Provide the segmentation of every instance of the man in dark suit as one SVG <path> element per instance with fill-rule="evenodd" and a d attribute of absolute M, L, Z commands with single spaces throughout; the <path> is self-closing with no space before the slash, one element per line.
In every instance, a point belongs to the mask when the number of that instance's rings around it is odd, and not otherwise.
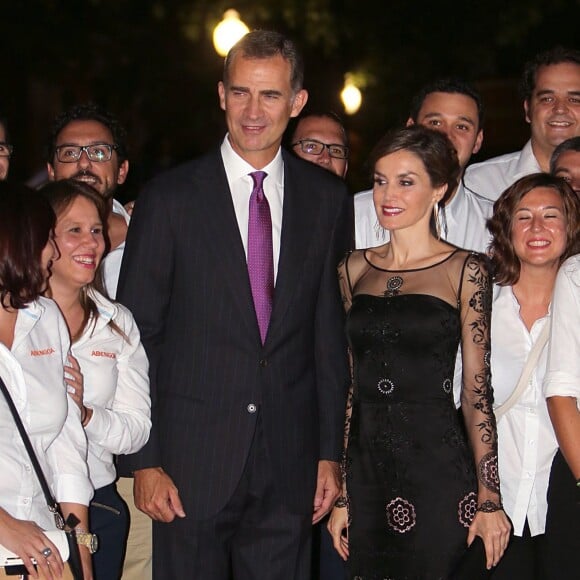
<path fill-rule="evenodd" d="M 282 150 L 279 143 L 290 118 L 298 115 L 306 102 L 301 61 L 292 42 L 275 32 L 257 31 L 247 35 L 229 52 L 218 89 L 221 108 L 225 111 L 228 133 L 219 150 L 157 177 L 140 196 L 129 229 L 118 296 L 134 312 L 149 357 L 153 408 L 153 428 L 149 444 L 139 453 L 121 460 L 134 473 L 136 504 L 154 519 L 154 577 L 205 580 L 305 580 L 310 578 L 310 527 L 327 513 L 339 493 L 339 468 L 348 375 L 341 306 L 335 268 L 350 240 L 349 201 L 342 180 Z"/>

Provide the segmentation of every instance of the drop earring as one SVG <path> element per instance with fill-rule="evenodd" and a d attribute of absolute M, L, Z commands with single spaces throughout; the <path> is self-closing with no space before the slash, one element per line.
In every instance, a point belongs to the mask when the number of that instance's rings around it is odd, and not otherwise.
<path fill-rule="evenodd" d="M 435 202 L 433 209 L 435 225 L 436 235 L 437 239 L 440 240 L 441 238 L 441 234 L 440 213 L 439 202 Z"/>

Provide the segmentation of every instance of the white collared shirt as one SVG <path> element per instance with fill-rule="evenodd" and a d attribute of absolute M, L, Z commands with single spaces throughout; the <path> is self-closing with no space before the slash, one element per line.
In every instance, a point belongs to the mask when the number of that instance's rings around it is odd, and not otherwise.
<path fill-rule="evenodd" d="M 493 202 L 464 189 L 461 183 L 455 195 L 440 214 L 440 219 L 442 238 L 459 247 L 485 253 L 491 240 L 491 236 L 486 224 L 487 220 L 493 214 Z M 355 232 L 355 241 L 357 249 L 379 246 L 389 241 L 389 232 L 379 227 L 373 200 L 373 193 L 371 189 L 356 194 L 354 198 Z"/>
<path fill-rule="evenodd" d="M 103 276 L 105 287 L 110 298 L 114 299 L 116 296 L 119 277 L 122 259 L 125 246 L 125 240 L 105 256 L 103 262 Z M 130 216 L 121 203 L 116 200 L 113 200 L 112 212 L 117 214 L 123 217 L 129 226 Z"/>
<path fill-rule="evenodd" d="M 544 346 L 536 367 L 531 374 L 528 385 L 518 400 L 498 422 L 499 471 L 502 497 L 506 512 L 512 521 L 515 535 L 521 536 L 527 518 L 532 536 L 544 533 L 547 509 L 547 492 L 552 461 L 558 446 L 547 409 L 542 387 L 546 367 L 548 346 Z M 496 287 L 492 311 L 491 342 L 491 370 L 495 407 L 504 403 L 515 389 L 530 352 L 545 324 L 550 324 L 550 315 L 537 319 L 529 333 L 520 316 L 520 307 L 511 286 Z"/>
<path fill-rule="evenodd" d="M 113 482 L 117 476 L 112 455 L 135 453 L 147 443 L 151 427 L 151 406 L 149 390 L 148 360 L 141 342 L 138 328 L 130 311 L 120 304 L 111 302 L 99 293 L 91 291 L 90 295 L 96 303 L 99 313 L 95 324 L 90 319 L 81 337 L 72 346 L 72 353 L 78 360 L 84 379 L 84 403 L 94 411 L 85 429 L 88 440 L 88 455 L 89 475 L 96 490 Z M 127 340 L 108 324 L 112 319 L 129 340 Z"/>
<path fill-rule="evenodd" d="M 93 494 L 86 463 L 87 443 L 80 421 L 80 409 L 67 395 L 64 380 L 64 364 L 68 350 L 68 333 L 65 322 L 55 303 L 45 298 L 40 298 L 26 308 L 19 311 L 11 351 L 0 343 L 0 372 L 9 390 L 32 444 L 41 467 L 57 501 L 88 505 Z M 40 485 L 4 397 L 0 397 L 0 506 L 17 519 L 32 520 L 45 529 L 55 529 L 54 519 L 48 510 Z"/>
<path fill-rule="evenodd" d="M 254 186 L 253 178 L 248 174 L 257 170 L 239 156 L 232 147 L 227 134 L 221 146 L 221 153 L 231 194 L 243 246 L 247 257 L 248 243 L 249 201 Z M 284 197 L 284 166 L 280 148 L 274 159 L 266 167 L 259 169 L 267 173 L 263 183 L 264 192 L 270 208 L 272 227 L 274 278 L 276 280 L 278 268 L 282 223 L 282 213 Z"/>
<path fill-rule="evenodd" d="M 553 311 L 549 345 L 548 368 L 544 382 L 545 397 L 558 396 L 575 397 L 580 410 L 580 253 L 567 259 L 562 265 L 557 275 L 552 302 Z"/>
<path fill-rule="evenodd" d="M 493 158 L 485 161 L 468 166 L 465 172 L 464 181 L 466 188 L 481 196 L 496 201 L 502 193 L 517 180 L 523 176 L 542 171 L 537 160 L 534 156 L 530 139 L 522 150 Z"/>

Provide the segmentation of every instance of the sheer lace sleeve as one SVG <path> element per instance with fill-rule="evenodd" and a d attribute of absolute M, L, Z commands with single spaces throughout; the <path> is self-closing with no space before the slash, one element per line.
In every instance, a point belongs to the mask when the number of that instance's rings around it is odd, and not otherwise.
<path fill-rule="evenodd" d="M 346 481 L 346 465 L 347 457 L 346 452 L 348 445 L 352 408 L 354 384 L 353 377 L 353 367 L 352 356 L 349 347 L 350 381 L 347 397 L 344 430 L 344 445 L 341 464 L 342 484 L 342 493 L 335 505 L 338 507 L 347 507 L 348 502 L 347 498 Z M 349 264 L 352 254 L 350 251 L 341 262 L 338 267 L 338 279 L 342 298 L 345 310 L 348 314 L 352 304 L 352 289 L 351 274 L 349 270 Z"/>
<path fill-rule="evenodd" d="M 338 279 L 340 291 L 344 307 L 347 314 L 350 309 L 352 302 L 352 287 L 348 267 L 352 252 L 348 252 L 338 266 Z"/>
<path fill-rule="evenodd" d="M 487 265 L 487 260 L 483 255 L 471 253 L 465 260 L 459 292 L 459 302 L 462 324 L 462 336 L 461 340 L 463 375 L 463 384 L 461 394 L 461 405 L 468 435 L 474 456 L 478 481 L 478 508 L 482 511 L 493 511 L 501 505 L 498 471 L 496 423 L 492 408 L 493 400 L 490 367 L 490 330 L 492 295 L 492 285 Z"/>

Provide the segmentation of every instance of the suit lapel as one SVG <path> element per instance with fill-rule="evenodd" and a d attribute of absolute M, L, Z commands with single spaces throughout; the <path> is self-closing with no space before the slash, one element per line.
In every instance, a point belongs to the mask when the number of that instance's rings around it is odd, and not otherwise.
<path fill-rule="evenodd" d="M 204 214 L 201 222 L 206 231 L 209 249 L 214 252 L 215 266 L 223 271 L 224 277 L 233 297 L 237 304 L 240 316 L 244 321 L 249 332 L 255 335 L 256 340 L 260 341 L 260 336 L 253 304 L 245 254 L 231 195 L 219 149 L 215 155 L 208 156 L 208 168 L 199 172 L 199 190 L 206 192 L 203 205 Z"/>
<path fill-rule="evenodd" d="M 296 161 L 290 154 L 283 150 L 284 166 L 284 194 L 282 226 L 279 263 L 274 296 L 273 310 L 266 344 L 276 329 L 276 325 L 282 321 L 286 311 L 295 295 L 303 270 L 304 263 L 313 234 L 316 230 L 319 208 L 317 204 L 317 196 L 309 196 L 309 187 L 302 181 L 300 168 L 295 167 Z"/>

